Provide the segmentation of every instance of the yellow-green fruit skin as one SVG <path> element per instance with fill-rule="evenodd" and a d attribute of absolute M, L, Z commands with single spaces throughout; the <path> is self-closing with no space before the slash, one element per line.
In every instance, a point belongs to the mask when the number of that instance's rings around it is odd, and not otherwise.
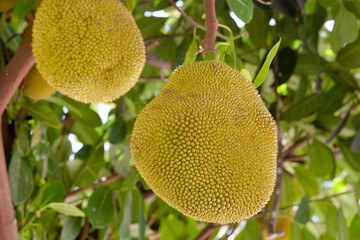
<path fill-rule="evenodd" d="M 27 75 L 26 80 L 24 85 L 23 94 L 28 97 L 35 100 L 39 100 L 43 99 L 52 95 L 56 92 L 54 88 L 50 86 L 47 82 L 41 75 L 38 71 L 35 66 L 34 66 Z"/>
<path fill-rule="evenodd" d="M 162 199 L 171 206 L 187 216 L 200 221 L 223 223 L 239 222 L 252 216 L 261 210 L 269 200 L 274 188 L 276 176 L 277 136 L 276 124 L 253 84 L 236 70 L 219 61 L 202 61 L 183 65 L 174 71 L 160 93 L 141 111 L 134 125 L 131 142 L 131 152 L 133 160 L 140 174 L 152 190 Z"/>
<path fill-rule="evenodd" d="M 130 11 L 117 0 L 43 0 L 36 14 L 33 29 L 33 52 L 38 70 L 50 84 L 61 93 L 81 102 L 88 103 L 110 102 L 125 94 L 134 86 L 140 75 L 145 63 L 145 48 L 143 39 L 140 32 Z"/>

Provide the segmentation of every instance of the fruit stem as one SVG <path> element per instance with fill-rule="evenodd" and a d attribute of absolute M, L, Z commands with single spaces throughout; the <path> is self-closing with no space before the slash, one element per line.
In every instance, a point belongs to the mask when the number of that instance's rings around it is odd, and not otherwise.
<path fill-rule="evenodd" d="M 204 0 L 205 16 L 206 18 L 205 23 L 206 31 L 206 35 L 204 39 L 202 40 L 200 45 L 201 47 L 201 51 L 203 55 L 204 60 L 205 59 L 205 55 L 209 53 L 209 54 L 213 55 L 215 54 L 218 59 L 220 55 L 218 51 L 215 47 L 215 42 L 217 34 L 218 24 L 217 18 L 216 17 L 215 4 L 215 0 Z"/>

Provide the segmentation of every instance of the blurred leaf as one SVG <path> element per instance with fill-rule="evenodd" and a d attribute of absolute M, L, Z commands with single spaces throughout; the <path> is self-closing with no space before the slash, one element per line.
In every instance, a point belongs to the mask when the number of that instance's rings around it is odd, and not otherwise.
<path fill-rule="evenodd" d="M 314 140 L 309 149 L 310 164 L 309 169 L 313 172 L 315 176 L 320 176 L 322 177 L 329 176 L 333 179 L 335 172 L 335 160 L 334 156 L 332 152 L 326 145 L 319 141 L 315 139 Z"/>
<path fill-rule="evenodd" d="M 196 38 L 196 27 L 194 27 L 193 34 L 193 38 L 189 47 L 186 53 L 184 63 L 190 63 L 195 61 L 196 60 L 197 52 L 199 49 L 198 44 Z"/>
<path fill-rule="evenodd" d="M 360 240 L 360 218 L 359 214 L 356 214 L 352 220 L 349 229 L 349 236 L 350 240 Z"/>
<path fill-rule="evenodd" d="M 138 213 L 139 231 L 139 235 L 138 239 L 141 240 L 143 240 L 145 235 L 146 225 L 146 219 L 144 211 L 143 202 L 141 195 L 141 193 L 136 192 L 138 196 Z"/>
<path fill-rule="evenodd" d="M 58 180 L 54 180 L 56 181 L 53 181 L 43 189 L 39 195 L 39 207 L 43 206 L 52 202 L 61 202 L 64 198 L 66 194 L 66 190 L 64 184 Z"/>
<path fill-rule="evenodd" d="M 14 204 L 17 205 L 25 201 L 31 194 L 34 188 L 33 174 L 30 166 L 27 159 L 19 157 L 19 152 L 15 151 L 12 157 L 9 168 L 9 180 L 11 193 L 11 197 Z"/>
<path fill-rule="evenodd" d="M 295 219 L 294 217 L 295 221 L 296 221 L 302 224 L 306 224 L 309 220 L 310 219 L 310 215 L 309 200 L 307 196 L 305 196 L 302 198 L 297 211 L 296 210 Z"/>
<path fill-rule="evenodd" d="M 346 94 L 346 90 L 348 90 L 342 85 L 336 84 L 335 86 L 326 93 L 322 94 L 320 102 L 322 103 L 322 104 L 319 110 L 319 114 L 328 114 L 333 113 L 341 107 L 342 105 L 343 100 Z"/>
<path fill-rule="evenodd" d="M 0 3 L 0 12 L 5 12 L 13 8 L 16 4 L 18 0 L 2 0 Z"/>
<path fill-rule="evenodd" d="M 115 121 L 111 126 L 110 128 L 110 132 L 109 139 L 110 143 L 115 144 L 122 142 L 125 138 L 127 133 L 126 124 L 124 120 L 121 116 L 118 116 Z"/>
<path fill-rule="evenodd" d="M 183 239 L 184 234 L 185 226 L 184 222 L 181 221 L 176 218 L 172 215 L 170 215 L 166 218 L 161 219 L 160 226 L 160 235 L 161 235 L 163 239 L 170 239 L 168 240 L 177 239 Z"/>
<path fill-rule="evenodd" d="M 16 33 L 14 29 L 13 29 L 9 26 L 8 25 L 6 21 L 6 14 L 2 14 L 0 17 L 0 39 L 5 43 L 6 47 L 15 52 L 17 51 L 20 45 L 20 41 L 21 41 L 20 37 L 16 36 Z"/>
<path fill-rule="evenodd" d="M 310 171 L 305 168 L 301 166 L 298 166 L 294 168 L 295 172 L 295 175 L 299 183 L 303 188 L 305 192 L 305 194 L 311 197 L 314 196 L 318 195 L 319 191 L 319 187 L 317 182 L 314 176 Z"/>
<path fill-rule="evenodd" d="M 136 0 L 125 0 L 125 3 L 127 7 L 130 11 L 133 11 L 134 7 L 135 9 L 136 4 Z"/>
<path fill-rule="evenodd" d="M 278 56 L 279 76 L 280 78 L 279 83 L 280 85 L 288 81 L 288 80 L 292 74 L 295 68 L 297 60 L 297 53 L 290 48 L 286 47 L 279 50 Z"/>
<path fill-rule="evenodd" d="M 132 220 L 132 201 L 133 203 L 132 191 L 128 191 L 126 196 L 125 201 L 123 208 L 123 219 L 120 228 L 120 239 L 125 240 L 131 240 L 131 234 L 130 227 Z"/>
<path fill-rule="evenodd" d="M 93 227 L 97 228 L 101 228 L 109 224 L 113 217 L 114 213 L 114 209 L 112 197 L 112 192 L 109 187 L 103 186 L 98 188 L 93 192 L 93 193 L 89 199 L 87 210 L 87 214 L 90 222 Z"/>
<path fill-rule="evenodd" d="M 51 102 L 59 105 L 60 106 L 65 106 L 69 111 L 71 113 L 81 118 L 82 117 L 82 113 L 77 108 L 77 106 L 75 106 L 70 102 L 56 96 L 57 95 L 53 95 L 51 96 L 46 98 L 45 101 Z"/>
<path fill-rule="evenodd" d="M 297 12 L 297 8 L 296 4 L 298 4 L 300 1 L 296 3 L 297 2 L 290 0 L 274 0 L 272 5 L 270 6 L 276 10 L 288 16 L 292 16 L 291 17 L 295 16 L 296 12 Z"/>
<path fill-rule="evenodd" d="M 318 100 L 322 97 L 321 96 L 320 94 L 312 94 L 288 109 L 282 114 L 282 119 L 288 121 L 294 121 L 299 120 L 310 115 L 312 113 L 316 111 L 321 105 L 321 101 Z"/>
<path fill-rule="evenodd" d="M 355 68 L 360 67 L 360 35 L 359 33 L 358 39 L 354 42 L 351 43 L 347 45 L 338 52 L 336 61 L 342 65 L 349 68 Z"/>
<path fill-rule="evenodd" d="M 27 125 L 25 124 L 21 124 L 18 129 L 16 135 L 17 133 L 17 150 L 21 157 L 22 156 L 26 155 L 29 152 L 30 148 L 30 140 L 29 138 L 30 132 Z"/>
<path fill-rule="evenodd" d="M 331 7 L 335 5 L 337 2 L 338 4 L 338 0 L 319 0 L 320 5 L 325 8 Z"/>
<path fill-rule="evenodd" d="M 49 127 L 57 128 L 61 128 L 61 125 L 56 115 L 44 100 L 39 102 L 24 106 L 34 118 Z"/>
<path fill-rule="evenodd" d="M 165 23 L 167 19 L 165 18 L 148 17 L 144 18 L 141 18 L 136 21 L 137 26 L 142 30 L 141 31 L 143 38 L 146 38 L 151 36 L 158 35 L 160 34 L 160 30 L 163 26 Z"/>
<path fill-rule="evenodd" d="M 266 78 L 269 71 L 269 70 L 271 63 L 275 56 L 279 48 L 281 42 L 281 38 L 271 49 L 268 54 L 267 53 L 266 59 L 260 70 L 255 79 L 254 82 L 255 87 L 259 87 L 263 82 Z"/>
<path fill-rule="evenodd" d="M 233 11 L 237 17 L 241 19 L 244 23 L 249 23 L 252 17 L 253 11 L 253 1 L 251 0 L 227 0 L 229 6 L 232 12 Z"/>
<path fill-rule="evenodd" d="M 341 4 L 340 5 L 339 10 L 336 15 L 335 18 L 335 23 L 332 31 L 330 34 L 330 42 L 333 50 L 336 54 L 345 44 L 345 43 L 349 43 L 355 41 L 357 38 L 359 30 L 358 31 L 357 21 L 356 17 Z"/>
<path fill-rule="evenodd" d="M 72 153 L 72 149 L 70 141 L 68 139 L 67 135 L 62 135 L 55 141 L 51 147 L 52 152 L 55 154 L 56 159 L 60 162 L 66 162 L 69 158 L 70 154 Z"/>
<path fill-rule="evenodd" d="M 78 208 L 70 204 L 61 202 L 54 202 L 45 206 L 43 209 L 50 208 L 57 212 L 68 216 L 81 217 L 85 217 L 85 214 Z"/>
<path fill-rule="evenodd" d="M 20 21 L 21 20 L 34 8 L 35 4 L 35 0 L 20 0 L 15 6 L 13 10 L 13 14 L 11 20 L 11 24 L 14 26 L 18 25 Z"/>
<path fill-rule="evenodd" d="M 253 17 L 250 22 L 250 23 L 246 25 L 246 29 L 249 33 L 249 36 L 252 42 L 255 46 L 258 49 L 266 47 L 266 39 L 265 37 L 269 29 L 269 25 L 263 23 L 268 23 L 270 19 L 264 10 L 256 6 L 254 8 Z"/>
<path fill-rule="evenodd" d="M 339 146 L 344 157 L 347 162 L 354 170 L 359 171 L 360 171 L 360 153 L 354 153 L 350 151 L 351 142 L 353 142 L 349 139 L 338 138 L 338 146 Z"/>
<path fill-rule="evenodd" d="M 64 222 L 60 237 L 60 240 L 73 240 L 77 237 L 81 230 L 81 219 L 82 218 L 78 217 L 67 216 Z"/>
<path fill-rule="evenodd" d="M 360 153 L 360 131 L 358 131 L 357 134 L 352 142 L 350 151 L 356 153 Z"/>

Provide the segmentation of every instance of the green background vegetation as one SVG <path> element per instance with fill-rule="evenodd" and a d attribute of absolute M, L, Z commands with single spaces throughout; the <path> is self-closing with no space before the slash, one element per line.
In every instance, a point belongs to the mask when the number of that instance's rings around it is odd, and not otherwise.
<path fill-rule="evenodd" d="M 279 224 L 286 233 L 285 239 L 360 240 L 359 198 L 360 194 L 360 113 L 359 103 L 360 63 L 360 1 L 322 0 L 275 0 L 272 6 L 264 6 L 260 3 L 247 0 L 216 0 L 216 12 L 220 24 L 217 49 L 222 53 L 220 60 L 239 70 L 246 68 L 254 79 L 261 67 L 268 52 L 280 36 L 282 41 L 276 59 L 278 70 L 269 72 L 267 79 L 258 89 L 268 109 L 275 116 L 276 93 L 279 94 L 284 162 L 282 193 L 278 220 L 289 224 Z M 239 224 L 213 225 L 197 222 L 174 210 L 154 195 L 136 171 L 130 158 L 129 141 L 134 121 L 140 111 L 161 89 L 172 70 L 146 64 L 138 84 L 124 96 L 110 104 L 88 105 L 77 102 L 59 94 L 40 101 L 33 101 L 23 96 L 20 90 L 15 94 L 4 116 L 5 146 L 12 197 L 15 208 L 20 237 L 24 239 L 160 239 L 201 239 L 201 233 L 210 232 L 209 239 L 260 239 L 262 216 L 269 216 L 272 201 L 265 212 Z M 203 0 L 184 0 L 181 7 L 191 18 L 202 26 L 194 31 L 194 25 L 180 14 L 168 1 L 152 0 L 126 0 L 125 4 L 131 9 L 151 54 L 171 64 L 172 69 L 186 62 L 202 59 L 197 53 L 199 42 L 205 37 Z M 39 3 L 34 0 L 19 0 L 14 7 L 5 13 L 0 13 L 0 70 L 4 68 L 19 48 L 25 31 L 31 27 L 31 22 Z M 230 15 L 231 10 L 247 24 L 239 27 Z M 275 76 L 279 76 L 279 86 L 274 85 Z"/>

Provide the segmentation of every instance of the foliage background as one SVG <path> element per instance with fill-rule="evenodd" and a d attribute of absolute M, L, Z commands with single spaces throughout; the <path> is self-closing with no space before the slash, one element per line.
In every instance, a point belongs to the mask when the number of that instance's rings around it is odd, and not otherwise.
<path fill-rule="evenodd" d="M 162 60 L 162 64 L 147 64 L 138 83 L 129 93 L 110 104 L 88 105 L 76 102 L 58 93 L 46 99 L 35 102 L 23 96 L 20 88 L 14 96 L 3 116 L 3 134 L 12 196 L 21 239 L 203 239 L 258 239 L 261 234 L 265 236 L 265 217 L 269 217 L 272 201 L 262 213 L 238 224 L 220 225 L 197 222 L 180 214 L 154 195 L 136 171 L 130 158 L 129 141 L 134 121 L 140 111 L 161 89 L 174 68 L 186 62 L 202 59 L 197 53 L 199 41 L 205 36 L 203 2 L 199 0 L 183 0 L 176 3 L 199 26 L 194 32 L 194 24 L 182 16 L 170 1 L 150 0 L 126 0 L 125 4 L 132 12 L 140 29 L 151 54 Z M 221 54 L 221 60 L 238 69 L 247 68 L 254 79 L 262 64 L 267 53 L 280 36 L 282 41 L 275 63 L 266 80 L 258 89 L 270 111 L 276 117 L 276 100 L 280 104 L 284 168 L 282 191 L 277 229 L 285 232 L 283 239 L 346 239 L 356 240 L 360 239 L 359 199 L 360 195 L 360 110 L 359 106 L 360 58 L 360 36 L 359 31 L 360 1 L 334 0 L 276 0 L 270 5 L 244 0 L 216 0 L 216 12 L 220 24 L 217 47 Z M 0 69 L 4 68 L 16 52 L 25 36 L 30 34 L 32 19 L 40 2 L 33 0 L 1 0 L 3 3 L 13 3 L 10 9 L 0 14 Z M 234 13 L 246 23 L 238 26 L 234 19 Z"/>

